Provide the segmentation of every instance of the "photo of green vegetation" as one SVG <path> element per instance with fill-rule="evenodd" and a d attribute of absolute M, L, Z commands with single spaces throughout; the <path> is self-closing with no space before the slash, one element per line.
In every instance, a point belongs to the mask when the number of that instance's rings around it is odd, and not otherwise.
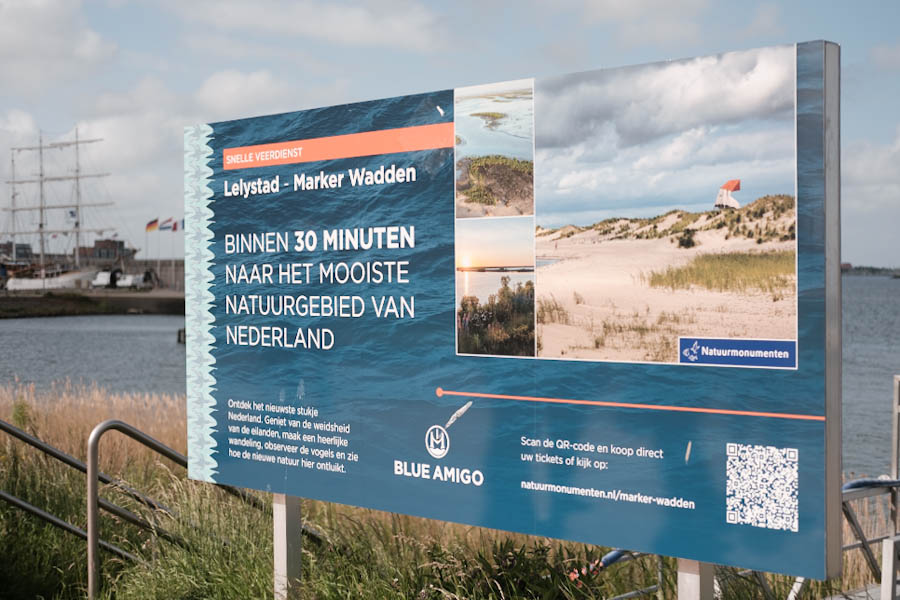
<path fill-rule="evenodd" d="M 501 287 L 482 304 L 476 296 L 464 296 L 457 313 L 458 350 L 461 354 L 481 354 L 511 356 L 534 356 L 534 286 L 532 281 L 517 284 L 514 289 L 510 287 L 510 277 L 504 275 L 501 279 Z"/>
<path fill-rule="evenodd" d="M 467 157 L 459 160 L 457 164 L 461 174 L 457 180 L 457 192 L 465 198 L 464 202 L 499 208 L 514 206 L 522 198 L 529 196 L 533 190 L 533 162 L 496 155 L 472 158 Z"/>

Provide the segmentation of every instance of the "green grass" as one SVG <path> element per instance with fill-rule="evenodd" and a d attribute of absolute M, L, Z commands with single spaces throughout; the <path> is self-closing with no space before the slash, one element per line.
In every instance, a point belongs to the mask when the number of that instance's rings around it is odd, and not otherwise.
<path fill-rule="evenodd" d="M 599 237 L 609 237 L 613 239 L 654 239 L 668 237 L 683 247 L 689 247 L 693 240 L 689 231 L 695 232 L 725 229 L 725 239 L 742 238 L 755 240 L 759 243 L 792 241 L 796 238 L 796 224 L 795 197 L 784 194 L 762 196 L 738 209 L 711 210 L 694 213 L 676 209 L 651 218 L 623 218 L 626 222 L 620 223 L 623 217 L 608 218 L 581 229 L 594 229 Z M 661 228 L 660 224 L 673 215 L 678 218 L 666 228 Z"/>
<path fill-rule="evenodd" d="M 157 484 L 154 496 L 178 511 L 178 519 L 164 516 L 136 506 L 130 508 L 158 521 L 161 526 L 185 540 L 187 548 L 156 539 L 129 543 L 129 550 L 140 555 L 152 554 L 152 561 L 123 565 L 114 573 L 105 573 L 105 596 L 111 600 L 157 600 L 203 598 L 265 598 L 271 596 L 273 572 L 272 563 L 273 550 L 271 513 L 253 508 L 213 486 L 184 479 L 183 473 L 174 473 Z M 270 496 L 266 494 L 264 500 L 268 503 Z"/>
<path fill-rule="evenodd" d="M 533 175 L 533 161 L 512 158 L 500 155 L 490 155 L 472 158 L 469 169 L 470 176 L 474 173 L 476 177 L 483 174 L 486 169 L 493 166 L 500 166 L 529 175 Z"/>
<path fill-rule="evenodd" d="M 490 206 L 493 206 L 497 204 L 497 199 L 492 195 L 488 189 L 480 185 L 476 185 L 465 192 L 468 201 Z"/>
<path fill-rule="evenodd" d="M 463 159 L 459 163 L 466 171 L 467 178 L 471 182 L 466 188 L 460 188 L 470 202 L 491 206 L 497 205 L 498 201 L 495 187 L 503 185 L 504 175 L 509 172 L 523 174 L 530 178 L 533 174 L 533 162 L 497 155 L 490 155 L 479 157 Z"/>
<path fill-rule="evenodd" d="M 643 278 L 653 287 L 667 288 L 672 290 L 685 289 L 695 286 L 717 291 L 732 292 L 760 291 L 768 293 L 778 293 L 793 285 L 793 277 L 796 273 L 795 252 L 790 250 L 757 253 L 747 253 L 735 252 L 719 254 L 700 254 L 683 267 L 669 267 L 663 271 L 654 271 Z"/>

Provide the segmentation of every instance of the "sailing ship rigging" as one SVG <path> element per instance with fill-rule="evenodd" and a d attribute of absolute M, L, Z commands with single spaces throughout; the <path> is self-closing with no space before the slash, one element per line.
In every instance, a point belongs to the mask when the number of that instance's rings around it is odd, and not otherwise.
<path fill-rule="evenodd" d="M 9 213 L 9 230 L 1 233 L 12 241 L 0 247 L 9 249 L 3 263 L 9 277 L 5 286 L 11 290 L 37 290 L 86 286 L 94 276 L 96 269 L 82 269 L 82 236 L 89 233 L 102 233 L 108 229 L 85 227 L 82 218 L 83 208 L 90 207 L 112 206 L 112 202 L 85 202 L 82 197 L 82 179 L 107 177 L 109 173 L 84 173 L 81 167 L 81 146 L 101 142 L 102 138 L 80 139 L 77 127 L 73 140 L 44 143 L 43 133 L 39 133 L 38 144 L 33 146 L 20 146 L 11 148 L 10 179 L 6 182 L 10 187 L 10 206 L 4 210 Z M 74 150 L 74 172 L 70 174 L 45 174 L 45 153 L 68 150 Z M 67 256 L 51 255 L 48 251 L 47 236 L 65 235 L 74 234 L 75 246 L 71 259 Z M 49 183 L 74 181 L 74 199 L 70 202 L 47 203 L 47 187 Z M 29 178 L 18 178 L 16 159 L 24 153 L 37 153 L 37 173 Z M 49 227 L 49 214 L 55 211 L 65 211 L 74 221 L 72 228 Z M 17 216 L 21 213 L 34 213 L 38 215 L 36 229 L 17 228 Z M 24 204 L 20 202 L 20 187 L 37 185 L 37 204 Z M 34 257 L 30 244 L 19 244 L 18 238 L 29 235 L 38 235 L 39 255 Z"/>

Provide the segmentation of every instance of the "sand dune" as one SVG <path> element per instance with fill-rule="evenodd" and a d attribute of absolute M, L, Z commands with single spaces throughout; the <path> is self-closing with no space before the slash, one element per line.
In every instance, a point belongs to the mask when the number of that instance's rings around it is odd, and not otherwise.
<path fill-rule="evenodd" d="M 796 274 L 789 276 L 777 290 L 717 291 L 696 285 L 684 290 L 649 286 L 650 273 L 686 265 L 701 253 L 759 253 L 781 250 L 796 251 L 796 242 L 785 234 L 795 218 L 792 210 L 783 214 L 765 213 L 753 221 L 761 230 L 778 233 L 747 238 L 716 222 L 726 217 L 715 213 L 692 216 L 694 247 L 678 247 L 679 233 L 668 233 L 686 214 L 659 217 L 654 232 L 645 220 L 616 220 L 586 228 L 564 228 L 553 234 L 536 236 L 536 256 L 558 262 L 536 269 L 539 356 L 620 361 L 678 362 L 678 336 L 779 339 L 796 339 Z M 655 237 L 642 237 L 652 230 Z"/>

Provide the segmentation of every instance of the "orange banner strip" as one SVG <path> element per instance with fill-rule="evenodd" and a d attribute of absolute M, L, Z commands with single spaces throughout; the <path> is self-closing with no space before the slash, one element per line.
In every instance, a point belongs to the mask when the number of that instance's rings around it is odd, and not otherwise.
<path fill-rule="evenodd" d="M 450 122 L 435 124 L 348 134 L 335 136 L 223 149 L 223 165 L 225 170 L 268 166 L 367 156 L 453 147 L 455 142 L 454 124 Z"/>
<path fill-rule="evenodd" d="M 452 391 L 437 387 L 436 392 L 437 397 L 448 396 L 458 396 L 522 401 L 584 405 L 652 410 L 745 416 L 816 421 L 826 421 L 824 416 L 783 413 L 746 411 L 710 408 L 661 405 L 568 399 L 470 392 Z"/>

